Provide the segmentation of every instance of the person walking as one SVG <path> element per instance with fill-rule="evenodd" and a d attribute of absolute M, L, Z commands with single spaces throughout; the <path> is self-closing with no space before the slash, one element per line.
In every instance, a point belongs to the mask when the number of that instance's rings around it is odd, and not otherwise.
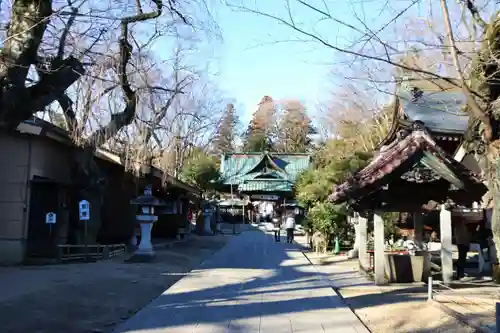
<path fill-rule="evenodd" d="M 280 234 L 281 224 L 280 222 L 281 218 L 277 216 L 276 216 L 272 219 L 273 225 L 273 226 L 275 242 L 280 242 Z"/>
<path fill-rule="evenodd" d="M 274 214 L 274 207 L 272 202 L 266 202 L 265 207 L 265 221 L 268 222 L 272 222 L 272 221 Z"/>
<path fill-rule="evenodd" d="M 287 243 L 292 243 L 294 239 L 295 219 L 293 213 L 289 213 L 285 221 L 285 227 L 287 234 Z"/>
<path fill-rule="evenodd" d="M 457 219 L 455 223 L 455 235 L 456 243 L 458 250 L 458 259 L 456 264 L 457 268 L 457 280 L 459 280 L 465 276 L 465 270 L 467 255 L 470 245 L 470 234 L 465 221 L 461 219 Z"/>

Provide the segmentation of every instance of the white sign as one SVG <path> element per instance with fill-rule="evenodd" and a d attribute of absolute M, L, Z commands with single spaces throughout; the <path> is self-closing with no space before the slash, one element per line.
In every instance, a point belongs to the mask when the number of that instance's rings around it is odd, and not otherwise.
<path fill-rule="evenodd" d="M 86 200 L 81 200 L 79 203 L 79 217 L 80 221 L 88 221 L 90 218 L 90 205 L 88 201 Z"/>
<path fill-rule="evenodd" d="M 279 197 L 275 195 L 252 195 L 251 197 L 252 199 L 261 200 L 267 200 L 274 201 L 279 200 Z"/>
<path fill-rule="evenodd" d="M 56 222 L 56 214 L 52 212 L 50 212 L 46 214 L 45 223 L 48 224 L 55 224 Z"/>

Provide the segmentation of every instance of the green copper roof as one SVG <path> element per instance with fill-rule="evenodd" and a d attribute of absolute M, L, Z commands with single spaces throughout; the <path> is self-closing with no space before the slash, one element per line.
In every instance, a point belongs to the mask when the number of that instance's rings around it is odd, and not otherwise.
<path fill-rule="evenodd" d="M 310 164 L 310 156 L 305 154 L 287 154 L 267 153 L 250 153 L 228 154 L 223 156 L 221 163 L 221 172 L 223 183 L 227 185 L 232 184 L 239 184 L 257 177 L 266 178 L 276 178 L 294 182 L 298 174 L 303 170 L 308 168 Z M 267 171 L 263 169 L 266 164 L 270 167 Z"/>

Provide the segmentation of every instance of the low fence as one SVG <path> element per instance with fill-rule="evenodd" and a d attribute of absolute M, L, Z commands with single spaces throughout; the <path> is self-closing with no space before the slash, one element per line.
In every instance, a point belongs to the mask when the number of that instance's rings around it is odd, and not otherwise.
<path fill-rule="evenodd" d="M 126 252 L 127 248 L 125 244 L 95 245 L 80 245 L 65 244 L 61 245 L 57 245 L 57 259 L 61 262 L 73 261 L 88 260 L 102 260 L 111 258 L 122 254 Z"/>
<path fill-rule="evenodd" d="M 432 302 L 445 312 L 462 322 L 474 328 L 476 332 L 485 333 L 500 333 L 500 288 L 493 285 L 494 291 L 486 292 L 480 292 L 485 289 L 485 283 L 465 283 L 455 282 L 449 285 L 429 277 L 428 282 L 428 301 Z M 474 291 L 469 290 L 474 288 Z"/>

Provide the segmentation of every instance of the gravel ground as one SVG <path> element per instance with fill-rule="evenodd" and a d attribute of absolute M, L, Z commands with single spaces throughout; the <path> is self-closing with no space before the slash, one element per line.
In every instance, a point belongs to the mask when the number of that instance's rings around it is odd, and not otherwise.
<path fill-rule="evenodd" d="M 332 285 L 344 298 L 357 315 L 373 333 L 422 333 L 426 332 L 447 333 L 469 333 L 476 332 L 468 326 L 463 325 L 458 321 L 427 302 L 427 290 L 425 285 L 395 285 L 380 287 L 375 286 L 372 282 L 359 274 L 357 260 L 350 260 L 343 256 L 319 255 L 312 253 L 305 253 L 316 268 L 318 272 L 328 279 Z"/>
<path fill-rule="evenodd" d="M 35 266 L 0 268 L 0 322 L 1 332 L 10 333 L 69 333 L 110 332 L 116 324 L 132 315 L 147 304 L 215 252 L 224 246 L 232 236 L 220 236 L 200 237 L 192 236 L 185 242 L 177 244 L 171 249 L 166 248 L 158 250 L 156 260 L 152 263 L 126 263 L 120 258 L 95 263 L 46 266 Z"/>
<path fill-rule="evenodd" d="M 340 292 L 354 311 L 373 333 L 407 333 L 411 332 L 418 333 L 430 332 L 443 333 L 472 333 L 476 331 L 470 327 L 463 325 L 452 317 L 426 302 L 426 296 L 425 288 L 403 288 L 396 290 L 377 290 L 376 288 L 361 290 L 354 288 L 342 288 Z"/>

